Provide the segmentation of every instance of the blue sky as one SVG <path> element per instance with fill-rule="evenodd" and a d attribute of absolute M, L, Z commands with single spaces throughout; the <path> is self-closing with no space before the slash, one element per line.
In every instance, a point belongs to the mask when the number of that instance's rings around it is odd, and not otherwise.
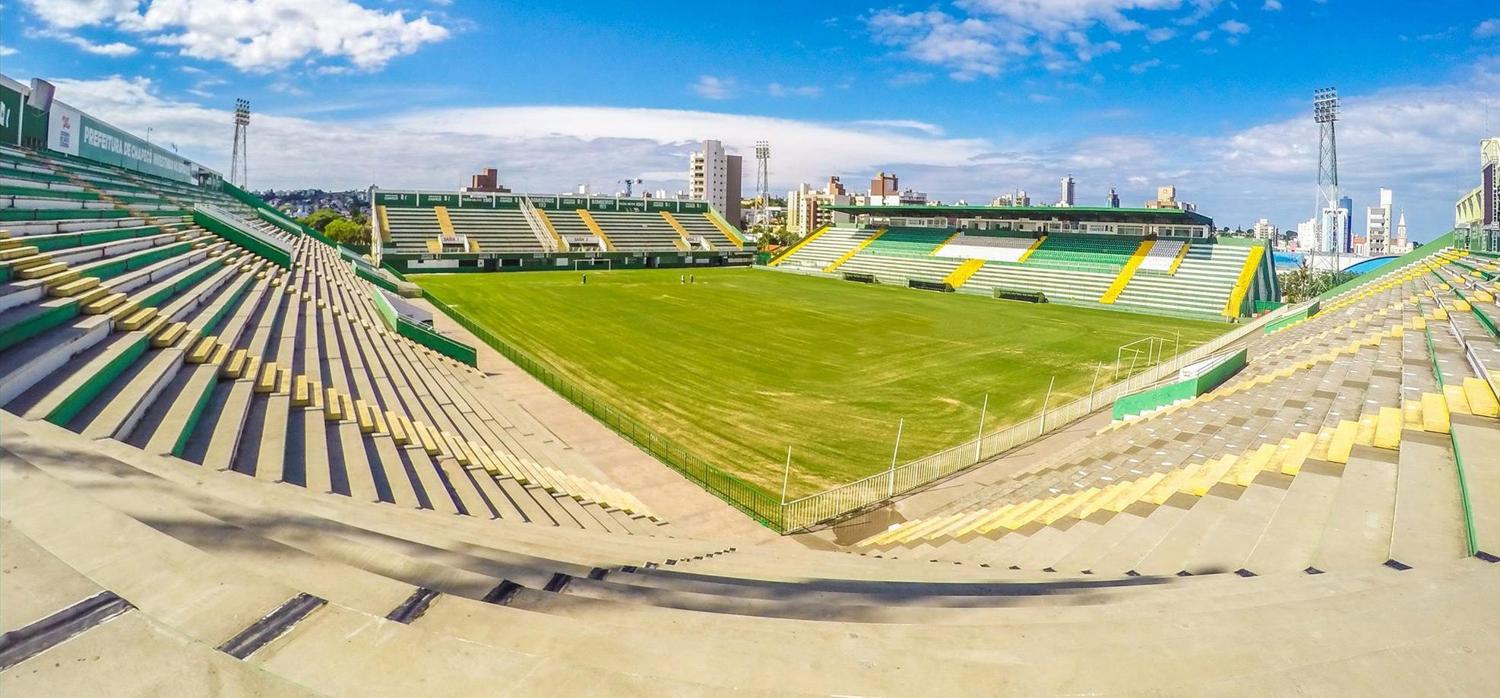
<path fill-rule="evenodd" d="M 648 189 L 685 189 L 686 155 L 695 139 L 718 137 L 740 152 L 762 137 L 773 144 L 772 188 L 781 191 L 834 174 L 861 188 L 875 169 L 895 170 L 906 184 L 945 200 L 985 201 L 1000 192 L 1022 187 L 1044 202 L 1056 198 L 1057 178 L 1072 172 L 1087 203 L 1115 185 L 1128 205 L 1146 199 L 1158 184 L 1171 184 L 1224 225 L 1248 225 L 1263 215 L 1286 227 L 1311 215 L 1317 146 L 1307 104 L 1312 88 L 1336 84 L 1346 100 L 1340 135 L 1341 174 L 1356 208 L 1357 229 L 1379 186 L 1392 186 L 1418 238 L 1447 229 L 1453 200 L 1476 184 L 1477 140 L 1500 129 L 1500 2 L 1432 2 L 1413 13 L 1407 3 L 1351 0 L 964 0 L 930 3 L 759 3 L 717 8 L 702 1 L 641 3 L 369 0 L 0 0 L 0 67 L 14 78 L 45 77 L 59 82 L 59 98 L 168 143 L 211 166 L 226 167 L 230 141 L 226 110 L 236 96 L 253 101 L 251 185 L 258 187 L 458 186 L 478 166 L 498 166 L 504 181 L 522 190 L 556 191 L 583 183 L 612 192 L 623 177 L 645 177 Z"/>

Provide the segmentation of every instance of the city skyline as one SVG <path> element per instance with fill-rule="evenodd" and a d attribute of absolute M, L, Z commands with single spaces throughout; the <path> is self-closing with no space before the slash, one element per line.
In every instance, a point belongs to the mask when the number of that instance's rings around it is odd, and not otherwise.
<path fill-rule="evenodd" d="M 1113 187 L 1126 207 L 1152 198 L 1156 186 L 1172 184 L 1221 225 L 1248 227 L 1263 216 L 1287 230 L 1312 215 L 1317 146 L 1308 103 L 1312 88 L 1337 84 L 1345 101 L 1339 136 L 1343 187 L 1361 211 L 1384 185 L 1398 191 L 1414 238 L 1426 239 L 1452 225 L 1452 202 L 1469 187 L 1477 140 L 1500 127 L 1476 96 L 1500 90 L 1500 12 L 1458 2 L 1429 13 L 1382 11 L 1395 3 L 1154 1 L 941 3 L 922 9 L 886 4 L 809 13 L 773 2 L 729 11 L 666 2 L 653 12 L 588 2 L 559 7 L 538 3 L 311 1 L 194 4 L 194 14 L 173 14 L 165 3 L 23 2 L 4 5 L 7 31 L 0 39 L 7 75 L 58 79 L 58 97 L 179 148 L 184 155 L 228 171 L 233 99 L 251 99 L 250 185 L 257 188 L 446 187 L 460 184 L 479 167 L 494 166 L 516 190 L 563 191 L 584 184 L 609 192 L 620 179 L 641 178 L 645 191 L 689 189 L 684 159 L 705 139 L 722 140 L 728 153 L 748 156 L 756 139 L 772 141 L 771 191 L 783 192 L 836 175 L 853 182 L 885 169 L 937 200 L 982 202 L 1008 191 L 1050 192 L 1072 172 L 1080 205 L 1106 201 Z M 1332 26 L 1358 31 L 1365 40 L 1331 56 L 1307 39 Z M 303 31 L 271 31 L 287 12 L 305 21 Z"/>

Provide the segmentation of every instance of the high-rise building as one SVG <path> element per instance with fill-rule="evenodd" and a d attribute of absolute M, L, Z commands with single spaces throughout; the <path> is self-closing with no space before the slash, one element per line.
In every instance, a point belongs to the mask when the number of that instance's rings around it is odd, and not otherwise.
<path fill-rule="evenodd" d="M 828 207 L 834 205 L 845 205 L 853 203 L 853 197 L 848 194 L 838 177 L 830 176 L 824 190 L 815 190 L 806 183 L 801 184 L 798 189 L 788 192 L 786 202 L 787 207 L 786 224 L 788 232 L 799 236 L 803 236 L 833 222 L 833 213 Z"/>
<path fill-rule="evenodd" d="M 1352 215 L 1353 211 L 1352 200 L 1349 196 L 1342 196 L 1338 198 L 1338 207 L 1344 210 L 1345 224 L 1341 230 L 1339 237 L 1342 252 L 1349 253 L 1353 251 L 1353 236 Z"/>
<path fill-rule="evenodd" d="M 1115 188 L 1111 187 L 1108 194 L 1108 206 L 1111 208 L 1120 208 L 1120 198 Z"/>
<path fill-rule="evenodd" d="M 704 140 L 700 151 L 692 153 L 690 160 L 690 191 L 692 199 L 707 202 L 733 224 L 742 225 L 741 197 L 742 185 L 742 158 L 738 155 L 727 155 L 721 142 L 716 140 Z"/>
<path fill-rule="evenodd" d="M 1393 193 L 1391 189 L 1382 187 L 1380 190 L 1378 206 L 1367 207 L 1366 234 L 1366 251 L 1369 256 L 1382 256 L 1388 254 L 1391 233 Z"/>
<path fill-rule="evenodd" d="M 1071 173 L 1060 180 L 1060 197 L 1058 202 L 1058 206 L 1067 207 L 1073 206 L 1075 202 L 1075 181 Z"/>
<path fill-rule="evenodd" d="M 1279 229 L 1276 225 L 1272 224 L 1265 218 L 1260 218 L 1254 225 L 1252 229 L 1253 234 L 1256 239 L 1265 240 L 1276 240 L 1279 236 Z"/>

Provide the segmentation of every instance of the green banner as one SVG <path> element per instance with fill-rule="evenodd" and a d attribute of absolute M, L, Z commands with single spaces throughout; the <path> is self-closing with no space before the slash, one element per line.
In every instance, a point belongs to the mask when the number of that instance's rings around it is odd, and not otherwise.
<path fill-rule="evenodd" d="M 0 83 L 0 144 L 11 146 L 16 146 L 20 143 L 23 108 L 23 98 L 22 93 Z"/>
<path fill-rule="evenodd" d="M 51 150 L 156 176 L 196 184 L 194 164 L 189 160 L 167 150 L 154 145 L 59 102 L 54 102 L 49 115 L 48 146 Z"/>

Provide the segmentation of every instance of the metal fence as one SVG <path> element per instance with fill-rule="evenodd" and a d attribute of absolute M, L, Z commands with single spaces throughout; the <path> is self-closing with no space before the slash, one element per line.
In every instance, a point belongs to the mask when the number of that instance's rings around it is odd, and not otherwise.
<path fill-rule="evenodd" d="M 1090 395 L 966 442 L 828 490 L 783 503 L 777 496 L 716 466 L 616 408 L 609 401 L 566 377 L 480 326 L 433 295 L 424 293 L 426 299 L 465 329 L 552 390 L 685 477 L 767 527 L 782 533 L 795 532 L 875 506 L 897 495 L 913 491 L 1062 428 L 1112 404 L 1115 399 L 1150 386 L 1186 366 L 1245 338 L 1278 313 L 1271 313 L 1200 346 L 1105 387 L 1092 391 Z"/>
<path fill-rule="evenodd" d="M 1119 382 L 1094 391 L 1088 396 L 958 445 L 857 480 L 785 503 L 781 512 L 782 532 L 800 530 L 881 504 L 892 497 L 914 490 L 958 472 L 1073 423 L 1112 403 L 1115 399 L 1150 386 L 1184 367 L 1244 339 L 1271 317 L 1267 315 L 1196 348 L 1158 364 Z"/>
<path fill-rule="evenodd" d="M 780 500 L 759 487 L 713 465 L 686 448 L 629 416 L 600 396 L 558 373 L 538 360 L 475 323 L 465 315 L 424 290 L 424 298 L 461 326 L 550 389 L 644 450 L 661 462 L 760 523 L 776 531 L 785 531 L 781 518 L 782 510 Z"/>

